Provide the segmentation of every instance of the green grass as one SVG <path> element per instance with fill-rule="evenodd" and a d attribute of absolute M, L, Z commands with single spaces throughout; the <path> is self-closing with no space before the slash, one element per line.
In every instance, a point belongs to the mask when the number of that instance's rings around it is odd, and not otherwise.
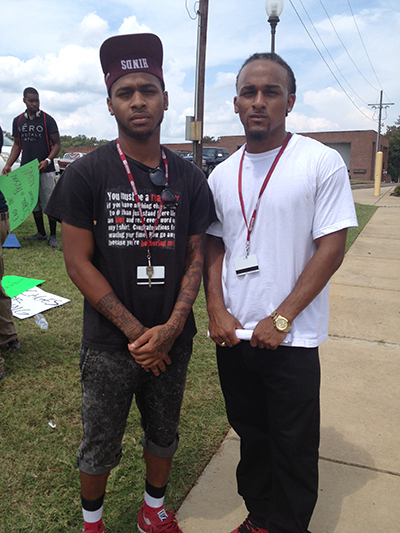
<path fill-rule="evenodd" d="M 357 216 L 358 224 L 358 228 L 350 228 L 348 231 L 346 245 L 346 252 L 355 240 L 361 231 L 373 215 L 378 208 L 375 206 L 360 204 L 355 204 Z"/>
<path fill-rule="evenodd" d="M 75 458 L 81 435 L 78 357 L 82 327 L 82 296 L 69 279 L 65 271 L 62 249 L 52 250 L 45 242 L 27 243 L 23 238 L 36 232 L 32 216 L 14 231 L 22 245 L 22 249 L 3 249 L 5 273 L 47 280 L 41 286 L 43 290 L 71 299 L 69 303 L 46 312 L 49 329 L 43 333 L 35 324 L 33 318 L 22 320 L 15 319 L 22 348 L 19 353 L 5 355 L 6 377 L 0 381 L 0 533 L 36 533 L 78 532 L 82 530 L 78 471 Z M 196 311 L 199 333 L 196 337 L 192 359 L 189 367 L 187 388 L 182 411 L 180 431 L 180 446 L 175 458 L 168 490 L 166 506 L 177 508 L 218 447 L 228 428 L 216 367 L 214 344 L 206 338 L 207 323 L 204 294 L 201 293 L 196 304 Z M 124 456 L 119 467 L 113 470 L 108 483 L 105 511 L 107 532 L 130 533 L 136 530 L 136 516 L 143 499 L 144 483 L 144 468 L 141 443 L 142 434 L 136 407 L 132 406 L 124 442 Z M 51 430 L 48 421 L 56 423 L 56 428 Z"/>
<path fill-rule="evenodd" d="M 49 328 L 45 333 L 37 327 L 32 319 L 16 320 L 18 333 L 23 349 L 18 353 L 4 356 L 6 363 L 6 377 L 0 381 L 0 533 L 54 533 L 79 532 L 82 528 L 78 472 L 75 458 L 81 435 L 78 357 L 82 325 L 82 296 L 70 281 L 65 270 L 61 245 L 59 250 L 50 249 L 46 242 L 24 242 L 23 238 L 36 232 L 32 215 L 27 221 L 14 231 L 22 245 L 22 249 L 3 249 L 6 273 L 47 280 L 41 286 L 43 290 L 71 299 L 69 303 L 46 312 Z M 195 339 L 194 351 L 189 368 L 187 386 L 182 411 L 180 431 L 180 445 L 174 461 L 167 494 L 167 506 L 175 509 L 179 506 L 218 447 L 228 428 L 222 397 L 219 386 L 213 344 L 205 335 L 208 322 L 202 290 L 194 308 L 199 332 Z M 136 516 L 142 501 L 144 486 L 144 468 L 141 443 L 142 433 L 136 408 L 132 406 L 124 441 L 124 456 L 120 465 L 110 475 L 104 509 L 108 533 L 131 533 L 136 530 Z M 375 207 L 356 205 L 360 228 L 349 231 L 348 242 L 353 242 L 360 230 L 374 212 Z M 47 422 L 57 424 L 53 430 Z"/>

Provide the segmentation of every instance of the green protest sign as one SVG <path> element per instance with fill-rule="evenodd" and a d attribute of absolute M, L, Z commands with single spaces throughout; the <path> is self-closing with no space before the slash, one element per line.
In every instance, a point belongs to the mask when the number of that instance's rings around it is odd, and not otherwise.
<path fill-rule="evenodd" d="M 1 283 L 7 295 L 11 298 L 15 297 L 32 288 L 44 282 L 46 280 L 40 280 L 31 278 L 27 278 L 13 275 L 4 276 Z"/>
<path fill-rule="evenodd" d="M 36 159 L 11 172 L 7 175 L 0 175 L 0 189 L 4 196 L 8 205 L 9 211 L 10 229 L 12 231 L 22 223 L 30 215 L 38 201 L 39 181 L 39 161 Z"/>

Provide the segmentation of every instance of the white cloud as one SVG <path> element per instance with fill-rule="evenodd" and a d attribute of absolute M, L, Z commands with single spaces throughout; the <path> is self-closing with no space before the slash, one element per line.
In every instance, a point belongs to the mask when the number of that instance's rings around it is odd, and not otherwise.
<path fill-rule="evenodd" d="M 372 129 L 376 128 L 376 123 L 372 120 L 373 116 L 372 110 L 365 106 L 355 106 L 344 93 L 337 90 L 331 87 L 318 91 L 305 91 L 303 99 L 303 104 L 301 110 L 307 109 L 306 115 L 313 119 L 318 118 L 321 125 L 331 123 L 330 129 L 346 130 L 355 129 Z M 326 122 L 321 120 L 323 118 Z"/>
<path fill-rule="evenodd" d="M 52 10 L 48 9 L 48 1 L 35 0 L 35 11 L 41 15 L 35 19 L 20 14 L 29 13 L 33 3 L 28 0 L 17 0 L 1 6 L 2 28 L 0 38 L 0 125 L 9 132 L 14 117 L 23 110 L 22 89 L 33 84 L 39 90 L 43 109 L 55 117 L 62 133 L 110 138 L 116 136 L 116 125 L 107 112 L 105 101 L 106 93 L 99 60 L 99 47 L 108 36 L 136 32 L 153 32 L 159 35 L 164 45 L 164 74 L 171 101 L 162 129 L 163 141 L 184 141 L 185 116 L 193 114 L 197 31 L 197 21 L 189 18 L 183 0 L 134 0 L 115 0 L 111 3 L 101 0 L 88 0 L 78 3 L 74 0 L 52 0 Z M 269 49 L 270 31 L 263 3 L 258 0 L 247 0 L 246 4 L 220 0 L 209 4 L 205 115 L 205 133 L 214 136 L 242 133 L 242 127 L 232 105 L 236 74 L 244 60 L 252 53 Z M 278 26 L 276 39 L 277 49 L 293 68 L 298 82 L 298 98 L 294 111 L 288 116 L 288 127 L 293 131 L 318 131 L 332 129 L 376 129 L 376 123 L 367 119 L 345 96 L 313 45 L 290 5 L 286 4 Z M 399 115 L 400 87 L 398 82 L 400 38 L 400 16 L 397 0 L 363 0 L 363 9 L 354 10 L 357 22 L 373 65 L 385 91 L 385 100 L 397 104 L 388 109 L 387 125 L 393 124 Z M 307 8 L 341 70 L 360 98 L 349 91 L 364 114 L 372 117 L 373 111 L 367 104 L 378 101 L 380 88 L 361 43 L 346 0 L 339 0 L 327 8 L 336 28 L 357 65 L 374 88 L 360 76 L 338 40 L 319 2 L 311 0 Z"/>
<path fill-rule="evenodd" d="M 63 116 L 58 114 L 54 116 L 62 134 L 74 136 L 77 131 L 89 137 L 95 136 L 99 139 L 111 139 L 116 137 L 117 128 L 114 118 L 109 115 L 106 104 L 106 98 L 98 98 L 78 107 L 73 111 Z"/>
<path fill-rule="evenodd" d="M 118 31 L 119 34 L 143 33 L 149 33 L 150 31 L 149 27 L 143 23 L 142 25 L 138 23 L 136 16 L 132 15 L 134 16 L 124 18 L 124 20 Z"/>
<path fill-rule="evenodd" d="M 294 111 L 289 114 L 287 122 L 287 127 L 289 131 L 294 132 L 309 132 L 330 131 L 339 129 L 339 124 L 337 122 L 333 122 L 323 117 L 312 118 L 303 114 L 300 114 Z"/>
<path fill-rule="evenodd" d="M 77 24 L 76 28 L 69 40 L 75 43 L 84 46 L 95 47 L 105 39 L 107 35 L 109 27 L 108 22 L 100 17 L 94 12 L 92 12 L 85 16 L 81 22 Z"/>
<path fill-rule="evenodd" d="M 228 73 L 222 72 L 217 72 L 217 80 L 213 86 L 213 90 L 224 91 L 226 90 L 230 92 L 235 92 L 236 74 L 229 72 Z"/>

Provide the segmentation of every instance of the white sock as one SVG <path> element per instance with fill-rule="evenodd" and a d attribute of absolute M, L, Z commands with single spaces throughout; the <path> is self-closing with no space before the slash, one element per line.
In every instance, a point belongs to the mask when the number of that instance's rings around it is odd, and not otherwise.
<path fill-rule="evenodd" d="M 165 497 L 159 498 L 155 498 L 151 496 L 145 491 L 144 500 L 146 504 L 150 507 L 154 508 L 158 508 L 163 507 Z"/>
<path fill-rule="evenodd" d="M 83 518 L 85 522 L 89 523 L 93 523 L 97 522 L 102 518 L 103 512 L 103 506 L 101 506 L 98 510 L 94 511 L 89 511 L 82 508 Z"/>

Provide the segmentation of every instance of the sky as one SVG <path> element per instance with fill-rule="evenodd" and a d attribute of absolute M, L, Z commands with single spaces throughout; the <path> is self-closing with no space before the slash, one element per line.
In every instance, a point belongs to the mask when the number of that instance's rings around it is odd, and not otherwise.
<path fill-rule="evenodd" d="M 161 141 L 166 144 L 184 142 L 186 117 L 194 114 L 194 99 L 198 21 L 196 17 L 197 3 L 192 0 L 13 0 L 0 3 L 0 125 L 4 131 L 11 131 L 12 119 L 23 111 L 22 92 L 25 87 L 33 85 L 39 92 L 42 109 L 56 119 L 61 135 L 82 135 L 110 140 L 118 136 L 115 121 L 109 114 L 106 104 L 106 91 L 99 59 L 99 49 L 103 41 L 112 35 L 150 32 L 158 35 L 164 44 L 164 75 L 169 97 L 169 107 L 162 126 Z M 295 105 L 287 120 L 287 130 L 294 132 L 307 132 L 353 130 L 378 130 L 378 106 L 382 89 L 384 104 L 394 103 L 382 109 L 382 133 L 398 119 L 400 114 L 400 0 L 284 0 L 284 6 L 276 32 L 276 51 L 293 69 L 297 82 L 297 97 Z M 243 62 L 254 52 L 270 52 L 271 39 L 264 0 L 209 0 L 207 40 L 204 134 L 214 137 L 243 134 L 243 128 L 233 109 L 236 76 Z"/>

